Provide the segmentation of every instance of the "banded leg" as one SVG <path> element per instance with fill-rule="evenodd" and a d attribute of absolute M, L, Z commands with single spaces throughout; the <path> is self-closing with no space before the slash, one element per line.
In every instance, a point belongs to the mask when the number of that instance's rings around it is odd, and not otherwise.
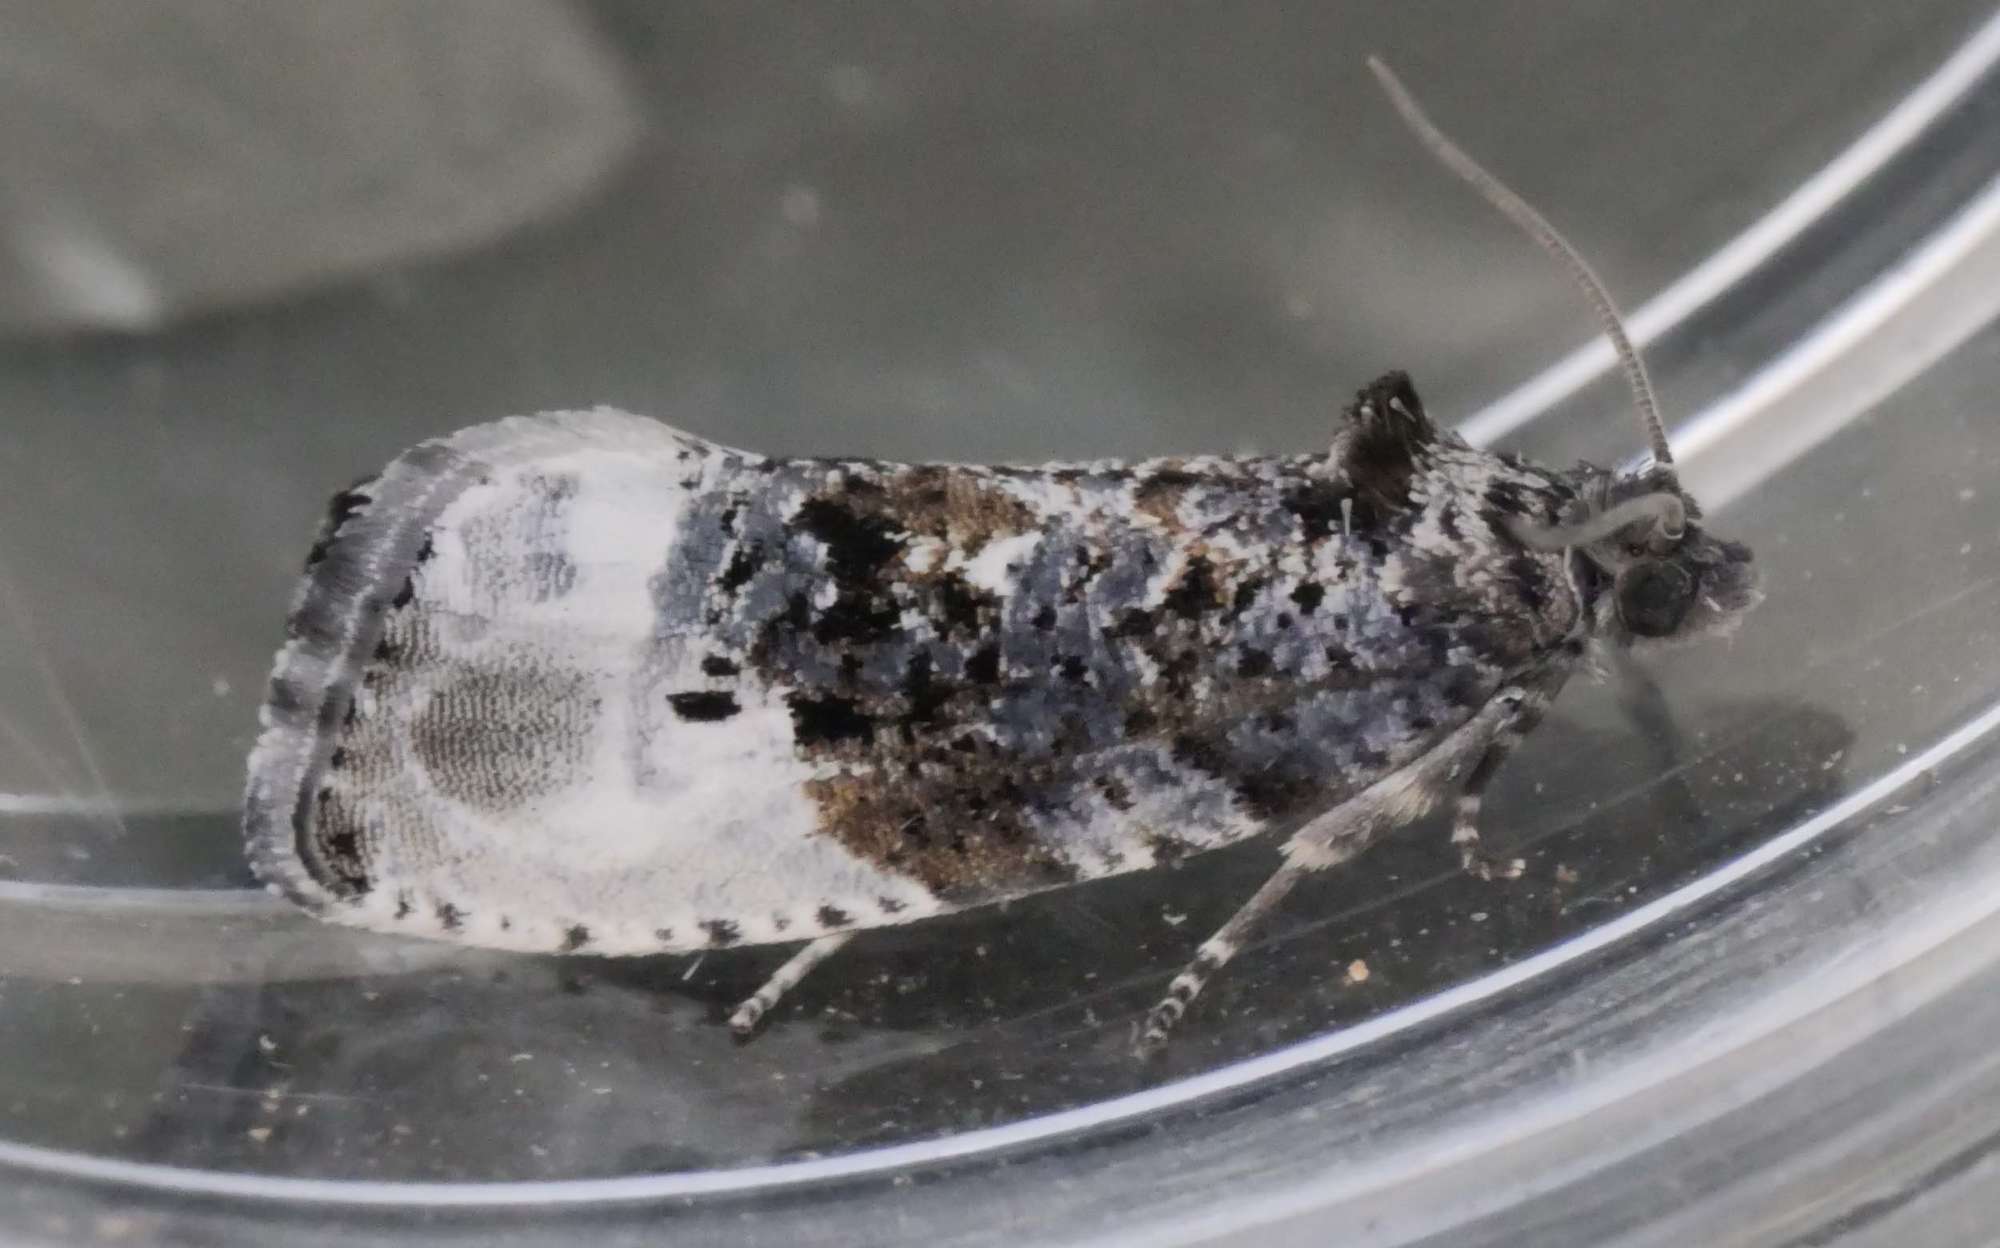
<path fill-rule="evenodd" d="M 739 1036 L 746 1036 L 752 1032 L 766 1013 L 792 988 L 796 986 L 814 967 L 836 952 L 852 939 L 853 932 L 836 932 L 814 939 L 790 958 L 754 993 L 737 1006 L 729 1021 L 731 1029 Z"/>
<path fill-rule="evenodd" d="M 1202 944 L 1193 961 L 1171 982 L 1168 995 L 1149 1014 L 1137 1045 L 1141 1057 L 1158 1050 L 1212 974 L 1232 959 L 1254 930 L 1277 906 L 1306 871 L 1328 869 L 1349 860 L 1384 833 L 1427 811 L 1432 795 L 1446 792 L 1468 759 L 1476 759 L 1464 785 L 1458 824 L 1470 834 L 1453 838 L 1470 842 L 1471 860 L 1477 862 L 1477 816 L 1480 794 L 1510 749 L 1537 721 L 1551 693 L 1511 686 L 1496 692 L 1478 712 L 1420 759 L 1375 781 L 1368 789 L 1299 828 L 1285 844 L 1286 861 L 1219 931 Z"/>
<path fill-rule="evenodd" d="M 1353 855 L 1349 852 L 1332 857 L 1323 856 L 1309 865 L 1287 860 L 1223 926 L 1200 946 L 1194 958 L 1170 983 L 1168 993 L 1148 1015 L 1136 1049 L 1142 1057 L 1161 1050 L 1178 1021 L 1212 975 L 1231 960 L 1260 925 L 1306 873 Z"/>
<path fill-rule="evenodd" d="M 1523 874 L 1526 862 L 1519 858 L 1502 860 L 1488 854 L 1482 847 L 1478 824 L 1486 788 L 1511 752 L 1540 719 L 1545 706 L 1541 699 L 1529 698 L 1509 721 L 1499 728 L 1468 776 L 1455 801 L 1451 841 L 1458 849 L 1463 870 L 1484 879 L 1515 879 Z"/>

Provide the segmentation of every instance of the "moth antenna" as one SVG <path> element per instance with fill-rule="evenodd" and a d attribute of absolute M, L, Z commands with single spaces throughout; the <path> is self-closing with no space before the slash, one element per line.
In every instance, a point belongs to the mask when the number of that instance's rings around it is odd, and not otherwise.
<path fill-rule="evenodd" d="M 1650 379 L 1640 354 L 1632 344 L 1613 300 L 1593 270 L 1547 219 L 1448 138 L 1431 121 L 1399 79 L 1378 56 L 1370 55 L 1367 62 L 1402 119 L 1432 154 L 1563 265 L 1592 308 L 1605 334 L 1611 340 L 1634 398 L 1654 460 L 1663 466 L 1673 463 Z"/>

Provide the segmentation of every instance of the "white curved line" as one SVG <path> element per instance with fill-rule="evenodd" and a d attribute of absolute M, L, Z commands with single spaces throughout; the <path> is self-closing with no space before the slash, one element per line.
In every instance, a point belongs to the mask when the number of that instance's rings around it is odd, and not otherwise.
<path fill-rule="evenodd" d="M 180 804 L 149 804 L 105 796 L 77 794 L 0 792 L 0 816 L 21 815 L 102 816 L 120 819 L 168 816 L 202 815 L 216 813 L 212 807 Z"/>
<path fill-rule="evenodd" d="M 2000 176 L 1943 227 L 1736 387 L 1674 431 L 1672 442 L 1685 481 L 1709 508 L 1717 510 L 1893 393 L 2000 314 Z"/>
<path fill-rule="evenodd" d="M 1930 75 L 1849 146 L 1760 219 L 1629 316 L 1626 328 L 1641 348 L 1739 281 L 1904 149 L 2000 61 L 2000 14 L 1993 16 Z M 1459 426 L 1458 432 L 1475 445 L 1486 446 L 1536 418 L 1616 364 L 1609 342 L 1598 336 L 1475 413 Z"/>
<path fill-rule="evenodd" d="M 59 884 L 21 881 L 0 881 L 0 906 L 18 906 L 66 912 L 110 912 L 209 917 L 274 916 L 291 911 L 283 902 L 261 891 L 241 888 L 186 889 Z"/>

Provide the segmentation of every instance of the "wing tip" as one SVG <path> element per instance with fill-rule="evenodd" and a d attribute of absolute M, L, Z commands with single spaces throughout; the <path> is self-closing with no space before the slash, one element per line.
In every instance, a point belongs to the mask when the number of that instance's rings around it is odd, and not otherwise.
<path fill-rule="evenodd" d="M 380 637 L 384 618 L 404 593 L 436 519 L 455 498 L 498 468 L 582 447 L 602 447 L 665 456 L 708 445 L 650 419 L 608 407 L 506 417 L 419 443 L 395 458 L 376 476 L 364 479 L 333 495 L 289 607 L 285 641 L 275 656 L 267 694 L 260 711 L 261 734 L 248 759 L 242 823 L 247 859 L 257 878 L 314 913 L 356 898 L 353 886 L 313 853 L 314 795 L 348 717 L 360 676 Z"/>
<path fill-rule="evenodd" d="M 311 851 L 313 795 L 348 716 L 360 672 L 380 636 L 384 614 L 396 600 L 418 562 L 429 527 L 444 506 L 481 472 L 480 462 L 459 449 L 459 434 L 410 447 L 381 472 L 333 496 L 287 615 L 286 640 L 275 656 L 267 693 L 258 715 L 263 729 L 248 759 L 243 818 L 246 854 L 254 874 L 308 910 L 322 911 L 350 890 Z"/>

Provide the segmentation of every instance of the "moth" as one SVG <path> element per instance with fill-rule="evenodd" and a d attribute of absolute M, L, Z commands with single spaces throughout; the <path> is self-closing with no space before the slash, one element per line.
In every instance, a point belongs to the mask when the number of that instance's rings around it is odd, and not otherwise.
<path fill-rule="evenodd" d="M 1600 283 L 1547 223 L 1439 133 L 1386 68 L 1370 59 L 1392 101 L 1426 144 L 1571 268 L 1618 347 L 1636 397 L 1652 462 L 1624 474 L 1585 465 L 1560 470 L 1474 449 L 1430 419 L 1407 377 L 1391 372 L 1359 392 L 1321 453 L 993 467 L 757 456 L 610 409 L 509 418 L 420 444 L 334 499 L 293 602 L 249 766 L 244 820 L 250 864 L 267 884 L 323 919 L 505 950 L 630 955 L 805 942 L 730 1019 L 745 1034 L 815 966 L 863 931 L 1180 861 L 1255 836 L 1277 842 L 1271 878 L 1195 954 L 1143 1025 L 1140 1048 L 1157 1048 L 1204 985 L 1303 876 L 1347 861 L 1384 833 L 1446 803 L 1463 865 L 1486 875 L 1519 873 L 1479 847 L 1480 798 L 1502 761 L 1597 647 L 1642 649 L 1726 632 L 1760 597 L 1749 550 L 1711 534 L 1676 477 L 1646 373 Z"/>

